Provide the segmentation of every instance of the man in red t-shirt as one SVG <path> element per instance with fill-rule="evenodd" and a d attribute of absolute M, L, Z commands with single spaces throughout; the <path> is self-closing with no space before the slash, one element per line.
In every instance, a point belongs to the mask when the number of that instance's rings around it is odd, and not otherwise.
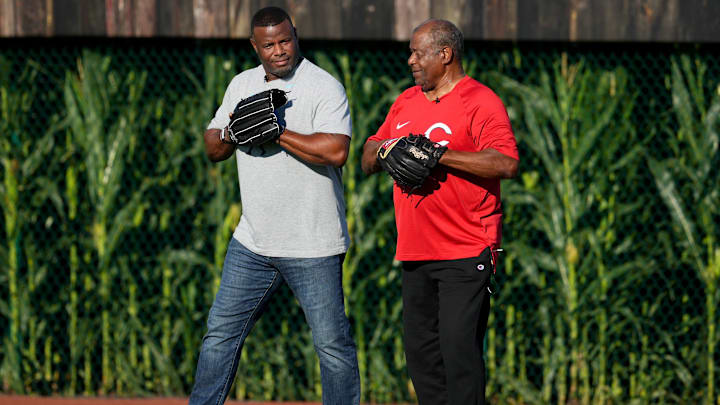
<path fill-rule="evenodd" d="M 434 405 L 451 404 L 483 404 L 485 400 L 485 370 L 482 347 L 490 306 L 488 285 L 494 264 L 493 255 L 500 244 L 502 212 L 500 197 L 500 179 L 515 177 L 518 165 L 518 154 L 515 138 L 503 103 L 493 91 L 465 74 L 462 67 L 463 35 L 456 26 L 445 20 L 428 20 L 415 29 L 410 44 L 411 55 L 408 60 L 416 85 L 403 92 L 396 100 L 379 130 L 365 142 L 361 168 L 368 174 L 381 171 L 376 155 L 383 140 L 421 133 L 431 140 L 448 148 L 423 187 L 408 195 L 395 185 L 394 200 L 398 238 L 396 257 L 402 264 L 404 342 L 408 367 L 420 404 Z"/>

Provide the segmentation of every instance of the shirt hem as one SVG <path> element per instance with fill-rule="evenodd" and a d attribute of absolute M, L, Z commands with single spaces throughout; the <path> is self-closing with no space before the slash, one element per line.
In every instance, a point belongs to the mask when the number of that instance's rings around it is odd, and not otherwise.
<path fill-rule="evenodd" d="M 306 250 L 290 250 L 284 249 L 282 250 L 266 249 L 261 248 L 255 245 L 250 241 L 242 240 L 234 236 L 232 237 L 253 253 L 268 257 L 312 258 L 334 256 L 340 254 L 346 253 L 349 247 L 349 243 L 344 243 L 341 245 L 334 247 L 330 247 L 323 250 L 308 251 Z"/>
<path fill-rule="evenodd" d="M 432 254 L 430 255 L 426 253 L 418 254 L 396 254 L 395 259 L 399 261 L 437 261 L 454 260 L 470 258 L 479 256 L 485 249 L 493 245 L 483 245 L 472 251 L 465 250 L 451 255 L 443 254 Z"/>

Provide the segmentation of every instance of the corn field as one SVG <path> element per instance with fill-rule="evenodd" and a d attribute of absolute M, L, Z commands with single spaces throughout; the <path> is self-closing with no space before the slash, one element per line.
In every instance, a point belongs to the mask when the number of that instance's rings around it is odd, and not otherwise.
<path fill-rule="evenodd" d="M 516 48 L 485 49 L 468 45 L 465 70 L 495 90 L 505 102 L 522 153 L 519 176 L 503 182 L 504 252 L 486 342 L 489 399 L 497 404 L 720 404 L 717 349 L 720 295 L 720 58 L 697 51 L 667 50 L 645 55 L 632 51 Z M 242 212 L 234 159 L 213 165 L 205 157 L 202 135 L 233 75 L 257 63 L 248 50 L 220 51 L 211 42 L 206 48 L 160 47 L 109 49 L 88 45 L 66 52 L 38 46 L 34 51 L 0 51 L 0 227 L 0 383 L 0 393 L 47 395 L 177 396 L 190 392 L 207 312 L 219 282 L 225 249 Z M 393 258 L 396 237 L 389 176 L 363 176 L 359 163 L 364 141 L 378 128 L 393 100 L 412 83 L 403 64 L 408 52 L 396 44 L 310 44 L 305 55 L 333 74 L 347 89 L 354 130 L 349 158 L 343 171 L 351 245 L 345 261 L 343 285 L 358 352 L 364 403 L 413 402 L 416 396 L 406 372 L 402 344 L 400 266 Z M 318 400 L 321 393 L 319 367 L 305 320 L 289 289 L 283 287 L 246 342 L 231 398 L 254 400 Z"/>

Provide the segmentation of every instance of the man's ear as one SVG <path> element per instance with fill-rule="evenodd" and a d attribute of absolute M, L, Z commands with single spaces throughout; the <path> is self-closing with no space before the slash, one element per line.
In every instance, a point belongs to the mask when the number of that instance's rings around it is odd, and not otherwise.
<path fill-rule="evenodd" d="M 453 62 L 455 56 L 452 48 L 446 46 L 440 51 L 442 56 L 441 55 L 443 64 L 449 64 Z"/>
<path fill-rule="evenodd" d="M 252 46 L 256 53 L 258 52 L 257 46 L 256 42 L 255 42 L 253 37 L 250 37 L 250 42 Z"/>

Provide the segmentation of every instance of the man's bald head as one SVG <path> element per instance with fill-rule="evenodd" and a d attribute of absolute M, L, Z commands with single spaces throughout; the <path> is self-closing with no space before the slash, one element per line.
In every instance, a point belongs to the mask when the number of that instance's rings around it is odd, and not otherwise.
<path fill-rule="evenodd" d="M 459 63 L 461 61 L 464 50 L 464 40 L 463 35 L 459 28 L 449 21 L 440 19 L 429 19 L 421 24 L 413 30 L 413 34 L 419 31 L 424 31 L 430 34 L 433 44 L 438 50 L 447 47 L 451 48 Z"/>

